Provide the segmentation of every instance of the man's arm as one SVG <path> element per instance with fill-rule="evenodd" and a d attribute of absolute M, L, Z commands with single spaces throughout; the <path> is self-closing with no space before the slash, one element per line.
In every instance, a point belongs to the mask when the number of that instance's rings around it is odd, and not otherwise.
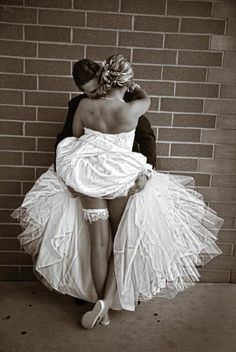
<path fill-rule="evenodd" d="M 141 116 L 139 119 L 138 124 L 136 128 L 135 135 L 135 142 L 139 144 L 139 148 L 141 153 L 147 157 L 147 162 L 152 165 L 155 170 L 156 166 L 156 148 L 155 135 L 153 130 L 148 120 L 145 116 Z"/>
<path fill-rule="evenodd" d="M 73 134 L 72 128 L 74 116 L 78 106 L 82 98 L 88 97 L 84 94 L 81 95 L 74 98 L 68 102 L 68 110 L 66 119 L 62 132 L 59 133 L 56 138 L 54 152 L 54 171 L 56 171 L 56 149 L 58 144 L 65 138 L 72 136 Z"/>

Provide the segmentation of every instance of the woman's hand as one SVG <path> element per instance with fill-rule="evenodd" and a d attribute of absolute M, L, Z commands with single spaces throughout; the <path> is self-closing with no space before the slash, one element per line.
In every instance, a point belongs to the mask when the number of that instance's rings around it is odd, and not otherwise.
<path fill-rule="evenodd" d="M 127 195 L 134 195 L 132 194 L 137 193 L 144 189 L 145 186 L 148 180 L 148 178 L 145 174 L 141 174 L 136 178 L 134 186 L 131 187 L 128 192 Z"/>

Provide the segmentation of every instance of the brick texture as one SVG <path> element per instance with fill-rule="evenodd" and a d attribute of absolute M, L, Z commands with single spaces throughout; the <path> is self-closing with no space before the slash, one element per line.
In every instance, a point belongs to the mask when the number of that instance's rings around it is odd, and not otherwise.
<path fill-rule="evenodd" d="M 35 280 L 30 257 L 21 250 L 16 237 L 21 231 L 20 227 L 10 216 L 12 210 L 18 206 L 37 178 L 46 170 L 53 160 L 55 137 L 61 130 L 67 113 L 68 101 L 79 93 L 70 74 L 74 62 L 85 57 L 101 62 L 112 54 L 121 53 L 133 62 L 136 81 L 147 91 L 151 98 L 151 106 L 146 115 L 154 130 L 156 138 L 157 168 L 164 172 L 193 176 L 199 191 L 204 196 L 204 200 L 224 218 L 224 225 L 217 240 L 224 254 L 200 269 L 202 282 L 236 282 L 236 94 L 236 7 L 234 1 L 226 0 L 145 0 L 86 0 L 2 0 L 0 8 L 0 195 L 0 280 Z"/>

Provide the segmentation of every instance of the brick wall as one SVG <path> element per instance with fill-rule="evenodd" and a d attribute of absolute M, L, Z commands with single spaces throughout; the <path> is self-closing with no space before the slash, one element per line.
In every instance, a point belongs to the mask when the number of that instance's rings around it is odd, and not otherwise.
<path fill-rule="evenodd" d="M 170 172 L 194 175 L 199 190 L 212 207 L 226 220 L 219 236 L 219 245 L 224 253 L 201 270 L 203 282 L 236 282 L 236 229 L 235 225 L 236 207 L 236 42 L 236 1 L 214 0 L 194 1 L 150 0 L 1 0 L 0 49 L 1 92 L 0 99 L 0 148 L 0 209 L 0 280 L 29 280 L 33 278 L 30 256 L 21 251 L 16 237 L 21 229 L 10 217 L 12 210 L 21 204 L 24 194 L 30 189 L 37 178 L 52 162 L 55 136 L 61 130 L 66 114 L 68 100 L 78 92 L 70 76 L 73 62 L 84 57 L 100 61 L 115 53 L 120 52 L 133 61 L 137 81 L 147 90 L 152 100 L 150 110 L 147 115 L 156 133 L 157 139 L 158 169 Z"/>

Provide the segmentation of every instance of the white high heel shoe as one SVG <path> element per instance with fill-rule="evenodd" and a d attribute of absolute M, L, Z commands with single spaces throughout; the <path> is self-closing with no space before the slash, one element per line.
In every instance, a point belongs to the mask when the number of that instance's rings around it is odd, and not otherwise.
<path fill-rule="evenodd" d="M 93 327 L 99 323 L 101 323 L 101 320 L 104 314 L 104 310 L 105 306 L 104 302 L 102 300 L 98 300 L 94 306 L 92 311 L 90 311 L 84 314 L 81 321 L 82 326 L 86 329 L 92 329 Z M 109 325 L 105 323 L 107 322 L 103 322 L 102 325 Z"/>

